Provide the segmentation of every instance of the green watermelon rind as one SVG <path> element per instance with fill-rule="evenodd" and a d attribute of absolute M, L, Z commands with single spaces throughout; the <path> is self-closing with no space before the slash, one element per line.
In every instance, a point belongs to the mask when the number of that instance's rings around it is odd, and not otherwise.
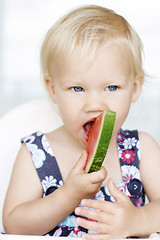
<path fill-rule="evenodd" d="M 98 140 L 97 141 L 97 146 L 95 147 L 95 151 L 93 155 L 93 158 L 91 166 L 90 166 L 88 170 L 86 167 L 86 172 L 89 173 L 100 170 L 101 167 L 107 152 L 112 135 L 116 114 L 117 113 L 107 110 L 106 109 L 104 116 L 103 124 L 102 124 L 100 132 L 101 132 Z"/>

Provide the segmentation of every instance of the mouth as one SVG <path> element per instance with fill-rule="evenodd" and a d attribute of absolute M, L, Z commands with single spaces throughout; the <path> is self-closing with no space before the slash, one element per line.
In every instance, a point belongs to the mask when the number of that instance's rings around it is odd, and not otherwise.
<path fill-rule="evenodd" d="M 88 141 L 89 133 L 92 126 L 95 120 L 96 119 L 93 119 L 89 121 L 83 125 L 84 139 L 87 144 Z"/>

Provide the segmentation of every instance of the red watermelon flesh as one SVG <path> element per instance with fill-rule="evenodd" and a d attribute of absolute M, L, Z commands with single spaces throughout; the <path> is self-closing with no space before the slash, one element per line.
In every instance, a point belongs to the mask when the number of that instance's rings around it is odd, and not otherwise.
<path fill-rule="evenodd" d="M 86 124 L 85 130 L 86 128 L 86 134 L 88 134 L 88 140 L 86 150 L 88 155 L 86 163 L 85 172 L 88 173 L 99 170 L 103 162 L 107 152 L 110 141 L 112 134 L 113 131 L 116 114 L 117 113 L 107 110 L 106 110 L 98 116 L 93 123 L 91 123 L 93 122 Z"/>

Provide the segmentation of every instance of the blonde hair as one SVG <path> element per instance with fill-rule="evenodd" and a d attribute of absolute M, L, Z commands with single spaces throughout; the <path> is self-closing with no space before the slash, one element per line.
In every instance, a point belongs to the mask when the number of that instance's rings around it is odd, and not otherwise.
<path fill-rule="evenodd" d="M 108 39 L 116 39 L 119 41 L 120 39 L 128 44 L 130 50 L 133 58 L 133 65 L 135 74 L 144 74 L 142 67 L 142 43 L 138 35 L 135 31 L 130 25 L 124 18 L 113 11 L 109 9 L 99 6 L 91 5 L 78 8 L 70 12 L 57 21 L 50 29 L 47 33 L 41 48 L 41 68 L 43 76 L 49 75 L 50 65 L 51 61 L 54 69 L 54 64 L 60 57 L 66 58 L 71 55 L 77 45 L 81 50 L 81 55 L 85 54 L 89 55 L 93 60 L 99 47 L 102 43 Z"/>

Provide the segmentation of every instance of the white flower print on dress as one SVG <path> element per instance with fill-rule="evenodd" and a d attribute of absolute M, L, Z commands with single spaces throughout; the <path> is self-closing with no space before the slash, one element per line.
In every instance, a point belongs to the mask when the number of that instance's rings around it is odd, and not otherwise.
<path fill-rule="evenodd" d="M 80 231 L 80 228 L 79 227 L 74 227 L 72 232 L 71 230 L 71 233 L 67 236 L 72 237 L 82 237 L 82 234 L 85 232 Z"/>
<path fill-rule="evenodd" d="M 121 167 L 123 178 L 123 180 L 126 187 L 127 185 L 130 181 L 130 180 L 135 179 L 141 180 L 140 179 L 140 173 L 138 168 L 132 165 L 133 166 L 129 166 L 125 165 Z M 127 186 L 126 189 L 126 194 L 129 198 L 131 195 L 129 191 Z"/>
<path fill-rule="evenodd" d="M 53 235 L 54 237 L 58 237 L 62 234 L 62 230 L 61 227 L 59 228 L 55 231 Z M 50 235 L 49 234 L 49 236 L 50 236 Z"/>
<path fill-rule="evenodd" d="M 45 178 L 46 179 L 42 180 L 42 184 L 45 191 L 47 191 L 45 190 L 52 186 L 57 186 L 57 179 L 56 179 L 52 176 L 47 177 L 49 176 L 45 176 Z"/>
<path fill-rule="evenodd" d="M 123 143 L 124 148 L 126 149 L 130 149 L 136 145 L 137 141 L 138 140 L 134 137 L 132 138 L 126 138 Z"/>
<path fill-rule="evenodd" d="M 38 149 L 37 145 L 28 143 L 26 143 L 27 146 L 31 156 L 33 160 L 34 164 L 36 168 L 36 169 L 41 167 L 43 164 L 43 163 L 46 159 L 46 157 L 43 151 L 44 150 Z"/>
<path fill-rule="evenodd" d="M 49 155 L 54 156 L 52 149 L 46 137 L 44 136 L 46 135 L 43 135 L 41 140 L 42 144 L 42 145 L 44 149 Z"/>
<path fill-rule="evenodd" d="M 105 199 L 103 192 L 101 190 L 97 193 L 96 193 L 94 197 L 93 198 L 93 199 L 100 200 L 104 201 Z"/>
<path fill-rule="evenodd" d="M 23 138 L 23 142 L 27 143 L 31 143 L 35 140 L 35 136 L 31 135 Z"/>
<path fill-rule="evenodd" d="M 140 143 L 138 139 L 136 146 L 137 148 L 137 154 L 140 161 L 141 156 L 140 147 Z"/>
<path fill-rule="evenodd" d="M 108 195 L 110 197 L 110 201 L 113 202 L 115 202 L 115 200 L 110 193 L 107 186 L 104 187 L 104 188 L 106 195 Z"/>
<path fill-rule="evenodd" d="M 38 131 L 36 132 L 37 136 L 40 136 L 44 134 L 40 131 Z"/>
<path fill-rule="evenodd" d="M 118 154 L 120 159 L 122 155 L 122 151 L 120 147 L 119 146 L 118 144 Z"/>
<path fill-rule="evenodd" d="M 130 165 L 132 166 L 126 165 L 122 166 L 121 167 L 122 174 L 123 178 L 123 181 L 127 184 L 131 179 L 136 178 L 140 180 L 140 174 L 139 170 L 136 166 Z"/>
<path fill-rule="evenodd" d="M 42 184 L 44 191 L 45 192 L 48 188 L 53 186 L 58 188 L 62 186 L 63 185 L 63 181 L 61 179 L 58 184 L 57 182 L 57 179 L 55 178 L 51 175 L 52 176 L 45 176 L 45 178 L 46 179 L 42 180 Z"/>
<path fill-rule="evenodd" d="M 60 180 L 58 185 L 56 186 L 61 187 L 63 185 L 63 181 L 61 180 Z"/>

